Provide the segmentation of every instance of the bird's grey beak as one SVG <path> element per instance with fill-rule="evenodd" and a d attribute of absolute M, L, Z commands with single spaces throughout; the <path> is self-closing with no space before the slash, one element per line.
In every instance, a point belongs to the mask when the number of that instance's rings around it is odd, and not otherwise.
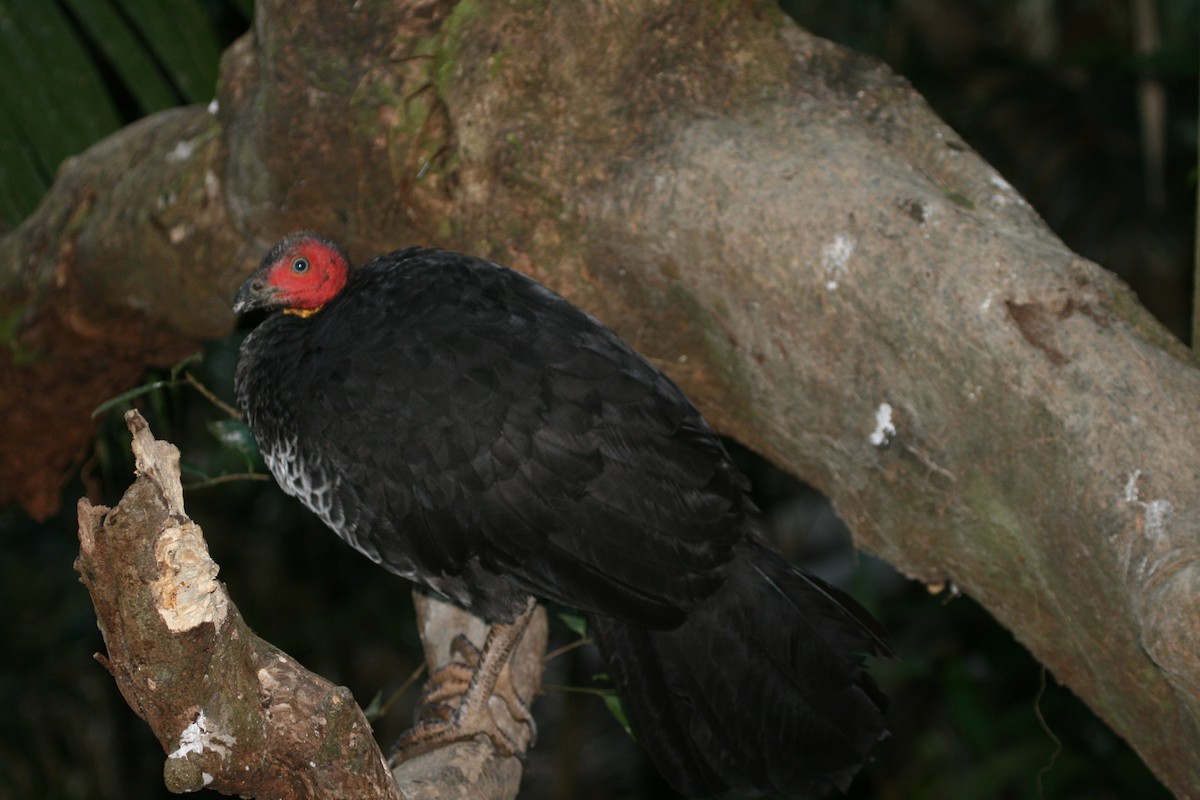
<path fill-rule="evenodd" d="M 274 300 L 279 291 L 279 287 L 268 285 L 262 275 L 256 272 L 245 281 L 239 289 L 233 301 L 232 309 L 235 314 L 242 314 L 256 309 L 274 306 Z"/>

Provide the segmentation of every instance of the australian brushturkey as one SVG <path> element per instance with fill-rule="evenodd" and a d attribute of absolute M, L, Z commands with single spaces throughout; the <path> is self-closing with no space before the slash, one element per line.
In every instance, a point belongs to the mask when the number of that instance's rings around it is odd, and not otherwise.
<path fill-rule="evenodd" d="M 851 598 L 784 560 L 760 535 L 746 478 L 735 468 L 718 437 L 675 384 L 599 322 L 539 284 L 505 267 L 458 253 L 414 247 L 378 257 L 354 270 L 342 248 L 317 234 L 298 233 L 281 240 L 237 293 L 234 310 L 275 309 L 244 342 L 235 381 L 238 399 L 274 477 L 345 540 L 382 566 L 454 601 L 497 624 L 480 657 L 480 672 L 453 719 L 422 732 L 445 740 L 477 731 L 495 678 L 528 616 L 533 595 L 585 611 L 638 738 L 668 781 L 688 796 L 740 793 L 806 799 L 846 786 L 884 731 L 884 699 L 863 667 L 864 656 L 888 652 L 881 630 Z"/>

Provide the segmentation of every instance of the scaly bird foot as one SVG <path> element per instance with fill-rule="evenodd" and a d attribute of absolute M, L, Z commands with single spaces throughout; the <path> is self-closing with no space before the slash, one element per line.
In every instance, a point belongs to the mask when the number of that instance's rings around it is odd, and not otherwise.
<path fill-rule="evenodd" d="M 425 685 L 418 709 L 418 722 L 426 719 L 427 712 L 443 720 L 447 715 L 439 710 L 446 707 L 446 701 L 461 698 L 466 692 L 479 667 L 482 652 L 465 635 L 460 634 L 451 641 L 450 651 L 462 661 L 451 661 L 435 670 Z M 509 665 L 506 661 L 497 677 L 490 696 L 501 698 L 514 722 L 529 726 L 531 730 L 531 746 L 536 739 L 536 725 L 528 703 L 521 698 L 515 686 Z"/>
<path fill-rule="evenodd" d="M 532 614 L 533 603 L 513 624 L 493 626 L 481 650 L 460 633 L 451 644 L 451 654 L 462 660 L 453 660 L 435 670 L 427 681 L 417 712 L 417 724 L 400 738 L 392 752 L 391 761 L 403 761 L 448 743 L 470 739 L 481 733 L 487 735 L 499 752 L 505 755 L 518 754 L 534 743 L 538 731 L 527 703 L 517 693 L 508 664 L 508 656 Z M 497 719 L 488 701 L 494 696 L 501 699 L 513 724 L 507 727 L 515 733 L 523 724 L 529 732 L 522 747 Z"/>

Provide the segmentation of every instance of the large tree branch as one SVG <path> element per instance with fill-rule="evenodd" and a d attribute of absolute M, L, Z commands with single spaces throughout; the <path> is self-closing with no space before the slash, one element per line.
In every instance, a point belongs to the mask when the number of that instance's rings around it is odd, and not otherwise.
<path fill-rule="evenodd" d="M 165 785 L 175 793 L 207 788 L 238 796 L 361 800 L 452 797 L 515 798 L 522 771 L 518 756 L 499 756 L 487 740 L 453 744 L 402 763 L 390 774 L 365 718 L 348 690 L 318 677 L 249 630 L 221 584 L 200 530 L 184 513 L 178 450 L 170 443 L 154 439 L 142 417 L 134 410 L 127 414 L 139 476 L 117 507 L 110 509 L 79 501 L 80 555 L 75 565 L 93 600 L 108 655 L 98 657 L 114 677 L 126 701 L 147 722 L 168 754 L 164 768 Z M 422 597 L 418 605 L 422 636 L 431 668 L 450 660 L 450 640 L 459 632 L 480 643 L 486 628 L 480 620 L 446 603 Z M 545 614 L 539 610 L 514 655 L 514 681 L 522 696 L 533 697 L 540 684 L 547 629 Z"/>
<path fill-rule="evenodd" d="M 923 581 L 950 581 L 974 596 L 1133 745 L 1170 788 L 1187 795 L 1200 785 L 1200 690 L 1198 580 L 1200 377 L 1190 358 L 1112 275 L 1070 253 L 1014 191 L 884 67 L 794 29 L 771 4 L 659 4 L 648 0 L 552 9 L 432 0 L 355 6 L 262 0 L 253 32 L 225 56 L 218 113 L 180 112 L 204 133 L 180 150 L 146 132 L 122 134 L 142 146 L 144 190 L 114 200 L 103 181 L 113 168 L 103 148 L 81 156 L 37 215 L 0 241 L 0 264 L 25 287 L 57 287 L 53 275 L 75 275 L 70 333 L 103 343 L 96 318 L 133 314 L 186 339 L 231 323 L 216 298 L 230 295 L 253 252 L 287 228 L 316 227 L 345 239 L 358 257 L 412 242 L 448 245 L 492 256 L 544 280 L 608 322 L 671 372 L 717 425 L 828 492 L 862 544 Z M 29 294 L 17 347 L 58 305 Z M 205 287 L 201 303 L 159 302 L 149 285 Z M 155 222 L 163 196 L 175 198 L 180 227 Z M 147 354 L 117 350 L 118 367 L 144 363 Z"/>

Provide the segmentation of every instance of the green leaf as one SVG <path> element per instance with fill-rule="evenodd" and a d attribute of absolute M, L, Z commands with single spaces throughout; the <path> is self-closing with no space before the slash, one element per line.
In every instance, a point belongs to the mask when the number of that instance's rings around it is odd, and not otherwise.
<path fill-rule="evenodd" d="M 0 4 L 0 112 L 9 116 L 21 139 L 36 151 L 40 170 L 49 178 L 64 158 L 80 153 L 91 144 L 119 127 L 119 117 L 98 70 L 57 3 L 4 0 Z"/>
<path fill-rule="evenodd" d="M 208 429 L 220 443 L 224 447 L 236 453 L 244 459 L 248 468 L 252 468 L 258 456 L 258 449 L 256 441 L 249 429 L 242 421 L 230 419 L 208 422 Z"/>
<path fill-rule="evenodd" d="M 117 0 L 127 18 L 131 19 L 181 94 L 190 102 L 206 102 L 214 97 L 220 48 L 210 22 L 201 3 L 197 0 L 174 0 L 167 4 L 159 0 Z"/>
<path fill-rule="evenodd" d="M 610 712 L 630 737 L 636 741 L 637 738 L 630 725 L 619 696 L 613 687 L 581 687 L 565 685 L 554 685 L 544 684 L 542 688 L 546 691 L 559 691 L 597 696 L 603 701 Z M 611 681 L 606 673 L 599 673 L 592 677 L 597 680 Z"/>
<path fill-rule="evenodd" d="M 133 399 L 175 384 L 177 382 L 170 380 L 161 380 L 136 387 L 111 398 L 95 408 L 90 415 L 92 419 L 114 407 Z"/>
<path fill-rule="evenodd" d="M 206 102 L 214 96 L 221 43 L 241 21 L 251 19 L 253 3 L 247 0 L 0 0 L 0 222 L 14 226 L 34 209 L 66 157 L 79 154 L 132 118 L 187 102 Z"/>
<path fill-rule="evenodd" d="M 374 722 L 381 714 L 383 710 L 383 692 L 378 690 L 368 705 L 363 709 L 363 713 L 368 722 Z"/>
<path fill-rule="evenodd" d="M 612 686 L 596 688 L 591 691 L 601 697 L 609 711 L 629 736 L 636 742 L 637 738 L 631 726 L 618 694 Z M 606 673 L 598 673 L 593 676 L 593 680 L 605 681 L 611 684 L 611 677 Z"/>
<path fill-rule="evenodd" d="M 111 0 L 63 0 L 86 34 L 90 42 L 103 56 L 135 99 L 142 113 L 147 114 L 176 106 L 182 100 L 135 31 L 111 4 Z"/>
<path fill-rule="evenodd" d="M 0 174 L 4 175 L 0 183 L 0 221 L 10 227 L 14 226 L 34 209 L 48 185 L 48 178 L 39 169 L 40 162 L 35 151 L 25 142 L 8 114 L 0 112 Z"/>
<path fill-rule="evenodd" d="M 170 369 L 170 376 L 173 380 L 179 377 L 179 373 L 189 366 L 196 365 L 202 362 L 204 355 L 202 351 L 197 351 L 176 362 Z"/>
<path fill-rule="evenodd" d="M 604 690 L 601 694 L 602 699 L 607 709 L 630 737 L 636 742 L 637 738 L 630 724 L 620 699 L 615 690 Z"/>
<path fill-rule="evenodd" d="M 560 611 L 558 614 L 559 619 L 565 624 L 567 628 L 581 638 L 587 638 L 587 618 L 577 611 Z"/>

